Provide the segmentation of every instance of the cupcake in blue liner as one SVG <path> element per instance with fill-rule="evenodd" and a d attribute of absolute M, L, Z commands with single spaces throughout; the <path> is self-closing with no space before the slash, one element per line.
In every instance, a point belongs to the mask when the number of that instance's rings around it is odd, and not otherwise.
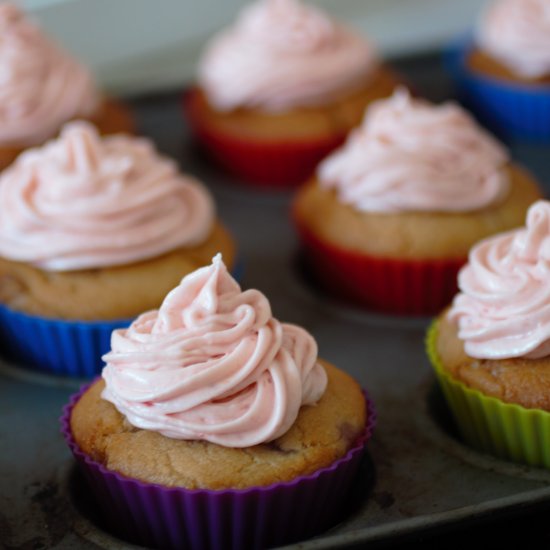
<path fill-rule="evenodd" d="M 218 255 L 211 264 L 187 276 L 166 298 L 158 311 L 143 313 L 127 329 L 115 330 L 102 377 L 71 398 L 62 415 L 62 431 L 86 478 L 99 510 L 113 532 L 131 542 L 151 547 L 200 549 L 263 548 L 309 538 L 339 521 L 349 505 L 367 440 L 371 435 L 375 419 L 374 409 L 356 382 L 348 374 L 317 358 L 317 346 L 311 335 L 301 328 L 273 319 L 268 299 L 257 290 L 241 291 Z"/>
<path fill-rule="evenodd" d="M 220 251 L 226 255 L 231 268 L 235 268 L 235 249 L 232 237 L 216 218 L 213 201 L 207 190 L 196 180 L 179 172 L 174 162 L 158 154 L 148 140 L 124 135 L 100 137 L 95 127 L 85 122 L 74 122 L 65 126 L 59 138 L 22 154 L 0 177 L 0 352 L 3 357 L 21 366 L 44 372 L 73 376 L 92 376 L 102 369 L 101 355 L 108 350 L 111 332 L 116 328 L 127 326 L 134 317 L 144 310 L 159 306 L 166 293 L 188 273 L 209 262 L 212 255 Z"/>
<path fill-rule="evenodd" d="M 550 12 L 547 0 L 495 0 L 485 11 L 474 34 L 462 39 L 452 46 L 447 53 L 447 64 L 454 78 L 460 97 L 480 120 L 498 134 L 511 140 L 550 141 Z"/>

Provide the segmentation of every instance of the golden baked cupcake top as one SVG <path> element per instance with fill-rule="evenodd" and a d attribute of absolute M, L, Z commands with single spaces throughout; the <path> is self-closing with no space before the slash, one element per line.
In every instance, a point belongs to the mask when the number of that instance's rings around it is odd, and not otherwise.
<path fill-rule="evenodd" d="M 6 2 L 0 4 L 0 68 L 2 76 L 0 84 L 0 146 L 28 146 L 38 144 L 55 135 L 62 124 L 73 118 L 92 116 L 100 105 L 100 98 L 91 75 L 87 68 L 81 65 L 46 35 L 12 3 Z"/>
<path fill-rule="evenodd" d="M 199 66 L 199 84 L 206 94 L 210 103 L 220 112 L 243 107 L 279 112 L 293 108 L 330 103 L 340 96 L 364 85 L 367 77 L 377 71 L 378 60 L 375 50 L 366 39 L 331 18 L 319 9 L 296 0 L 258 0 L 243 10 L 235 24 L 215 37 L 206 49 Z"/>
<path fill-rule="evenodd" d="M 103 376 L 82 394 L 71 413 L 71 431 L 80 450 L 110 470 L 147 482 L 184 488 L 237 489 L 290 481 L 331 465 L 361 444 L 371 411 L 358 384 L 351 376 L 318 358 L 316 341 L 302 328 L 280 322 L 273 317 L 268 299 L 257 290 L 242 291 L 227 271 L 218 254 L 211 264 L 190 274 L 167 296 L 160 309 L 144 313 L 127 329 L 115 331 L 112 337 L 112 350 L 106 355 Z"/>
<path fill-rule="evenodd" d="M 111 402 L 130 424 L 140 429 L 153 430 L 170 438 L 210 442 L 229 447 L 249 447 L 274 440 L 286 433 L 294 423 L 302 405 L 315 404 L 324 393 L 327 382 L 326 372 L 317 360 L 317 347 L 313 337 L 300 327 L 281 323 L 274 318 L 267 298 L 257 290 L 241 291 L 239 286 L 229 274 L 221 258 L 218 254 L 210 266 L 204 267 L 185 277 L 179 286 L 169 293 L 158 311 L 150 311 L 138 317 L 129 328 L 114 331 L 112 338 L 112 351 L 103 357 L 106 363 L 103 374 L 106 385 L 101 397 Z"/>
<path fill-rule="evenodd" d="M 75 122 L 65 125 L 60 137 L 39 148 L 26 151 L 0 177 L 0 257 L 14 261 L 28 263 L 43 270 L 68 271 L 124 265 L 156 257 L 183 246 L 195 247 L 206 240 L 214 224 L 214 204 L 209 194 L 199 182 L 179 172 L 175 162 L 158 154 L 149 140 L 120 135 L 101 138 L 91 123 Z"/>

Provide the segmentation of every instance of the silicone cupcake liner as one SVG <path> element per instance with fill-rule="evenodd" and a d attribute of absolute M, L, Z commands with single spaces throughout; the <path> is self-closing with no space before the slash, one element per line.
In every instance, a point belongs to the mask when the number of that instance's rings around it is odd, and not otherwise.
<path fill-rule="evenodd" d="M 434 321 L 428 331 L 427 338 L 427 352 L 444 395 L 464 441 L 475 449 L 488 453 L 497 457 L 532 466 L 550 468 L 550 413 L 537 409 L 527 409 L 519 405 L 506 403 L 496 398 L 485 395 L 481 392 L 453 379 L 444 369 L 436 352 L 437 321 Z"/>
<path fill-rule="evenodd" d="M 372 404 L 367 397 L 368 425 L 354 447 L 344 456 L 328 467 L 289 482 L 241 490 L 190 490 L 182 488 L 170 488 L 135 480 L 109 470 L 81 451 L 73 439 L 70 427 L 71 410 L 88 386 L 71 397 L 69 404 L 64 407 L 61 419 L 62 433 L 86 478 L 108 526 L 114 533 L 128 541 L 152 547 L 195 550 L 206 549 L 220 549 L 262 548 L 280 545 L 307 538 L 327 529 L 341 519 L 349 505 L 349 494 L 353 487 L 363 457 L 365 445 L 372 433 L 377 418 Z"/>
<path fill-rule="evenodd" d="M 0 348 L 2 356 L 15 363 L 32 370 L 59 375 L 78 377 L 93 377 L 101 371 L 103 364 L 101 356 L 109 351 L 111 334 L 114 329 L 126 327 L 131 323 L 131 319 L 107 321 L 71 321 L 39 317 L 12 310 L 5 306 L 0 306 Z"/>
<path fill-rule="evenodd" d="M 359 306 L 382 312 L 403 315 L 433 315 L 449 304 L 457 291 L 457 274 L 467 259 L 402 260 L 390 258 L 368 256 L 361 253 L 342 249 L 330 243 L 321 240 L 300 222 L 295 217 L 295 221 L 302 243 L 302 254 L 309 274 L 320 286 L 323 290 L 335 297 Z"/>
<path fill-rule="evenodd" d="M 523 85 L 474 72 L 467 67 L 465 61 L 473 43 L 469 38 L 452 45 L 446 53 L 446 64 L 455 82 L 459 98 L 476 115 L 478 119 L 495 133 L 504 138 L 533 141 L 550 141 L 550 85 Z"/>
<path fill-rule="evenodd" d="M 183 105 L 184 111 L 198 142 L 207 153 L 226 171 L 246 183 L 261 187 L 277 188 L 287 188 L 296 186 L 306 180 L 313 172 L 318 163 L 333 150 L 344 142 L 346 134 L 336 135 L 329 138 L 299 142 L 293 141 L 254 141 L 225 134 L 205 124 L 196 110 L 193 101 L 193 91 L 184 94 Z"/>

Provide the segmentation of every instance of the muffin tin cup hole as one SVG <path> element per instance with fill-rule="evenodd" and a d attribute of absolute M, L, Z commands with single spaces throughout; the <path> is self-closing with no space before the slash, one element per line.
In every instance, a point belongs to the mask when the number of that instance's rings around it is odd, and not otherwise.
<path fill-rule="evenodd" d="M 97 503 L 93 494 L 90 490 L 86 479 L 76 464 L 71 464 L 66 475 L 66 490 L 74 515 L 74 530 L 80 537 L 108 550 L 119 550 L 123 548 L 143 548 L 110 529 L 107 520 L 101 515 L 101 508 Z"/>
<path fill-rule="evenodd" d="M 431 437 L 434 443 L 446 453 L 457 457 L 475 467 L 507 475 L 548 482 L 550 481 L 550 471 L 547 470 L 505 460 L 477 450 L 464 442 L 450 410 L 437 381 L 431 377 L 424 385 L 425 403 L 424 414 L 420 414 L 417 419 L 423 432 Z"/>

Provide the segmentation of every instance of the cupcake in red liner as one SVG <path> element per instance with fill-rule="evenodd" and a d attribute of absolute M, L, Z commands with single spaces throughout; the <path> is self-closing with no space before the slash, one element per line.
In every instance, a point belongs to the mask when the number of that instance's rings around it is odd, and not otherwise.
<path fill-rule="evenodd" d="M 2 39 L 0 46 L 0 65 L 2 72 L 0 91 L 2 99 L 2 110 L 0 114 L 0 169 L 5 168 L 26 148 L 39 145 L 56 136 L 64 123 L 74 119 L 88 119 L 96 125 L 101 133 L 130 132 L 134 130 L 133 116 L 122 103 L 102 96 L 97 89 L 90 71 L 80 64 L 46 35 L 40 28 L 24 15 L 16 5 L 4 1 L 0 6 L 0 32 Z"/>
<path fill-rule="evenodd" d="M 217 256 L 212 265 L 194 272 L 167 296 L 160 309 L 143 314 L 127 329 L 113 332 L 112 350 L 105 357 L 104 377 L 73 396 L 62 417 L 62 431 L 112 529 L 127 540 L 143 545 L 167 548 L 265 548 L 311 537 L 341 520 L 357 477 L 365 444 L 371 434 L 376 414 L 356 382 L 348 374 L 317 358 L 317 343 L 301 328 L 274 320 L 266 297 L 256 290 L 241 291 Z"/>
<path fill-rule="evenodd" d="M 471 37 L 462 40 L 451 48 L 448 55 L 448 65 L 456 82 L 461 98 L 483 123 L 504 138 L 534 141 L 550 141 L 550 20 L 548 16 L 548 5 L 546 0 L 497 0 L 492 2 L 482 16 L 476 30 Z"/>
<path fill-rule="evenodd" d="M 64 127 L 60 137 L 43 146 L 23 153 L 0 177 L 0 339 L 2 355 L 21 366 L 49 373 L 78 376 L 95 376 L 102 370 L 101 355 L 107 351 L 112 329 L 124 326 L 145 309 L 158 306 L 168 291 L 186 274 L 209 262 L 213 254 L 223 250 L 233 270 L 235 250 L 233 239 L 216 218 L 213 200 L 207 190 L 196 180 L 179 172 L 174 162 L 159 155 L 148 140 L 124 135 L 101 137 L 93 126 L 86 122 L 73 122 Z"/>
<path fill-rule="evenodd" d="M 451 301 L 457 290 L 456 277 L 464 262 L 462 258 L 425 261 L 421 260 L 405 260 L 370 256 L 351 250 L 346 250 L 319 238 L 300 221 L 296 214 L 294 220 L 302 245 L 303 259 L 307 267 L 308 273 L 322 289 L 338 299 L 371 309 L 388 313 L 414 315 L 426 315 L 426 312 L 437 311 L 440 306 Z"/>
<path fill-rule="evenodd" d="M 365 39 L 318 9 L 295 0 L 259 0 L 246 8 L 233 26 L 216 36 L 208 46 L 200 62 L 197 85 L 185 94 L 183 107 L 199 143 L 225 170 L 246 182 L 262 186 L 286 187 L 296 185 L 312 174 L 318 162 L 329 152 L 343 142 L 348 132 L 359 123 L 366 105 L 378 98 L 388 96 L 399 81 L 397 76 L 380 61 L 372 45 Z"/>
<path fill-rule="evenodd" d="M 298 191 L 292 207 L 292 215 L 301 240 L 303 254 L 310 276 L 330 294 L 357 305 L 387 313 L 421 315 L 433 315 L 449 303 L 456 291 L 456 277 L 459 267 L 465 263 L 469 249 L 478 240 L 496 232 L 521 225 L 529 205 L 542 196 L 539 187 L 527 172 L 510 162 L 505 148 L 479 127 L 464 110 L 452 103 L 436 106 L 421 100 L 413 100 L 405 90 L 398 90 L 392 98 L 375 103 L 367 111 L 363 125 L 351 134 L 345 145 L 322 162 L 315 176 Z"/>
<path fill-rule="evenodd" d="M 460 290 L 451 307 L 439 315 L 428 334 L 428 353 L 447 402 L 465 442 L 477 449 L 514 462 L 550 468 L 550 202 L 538 200 L 528 211 L 525 227 L 490 237 L 476 244 L 471 250 L 468 263 L 461 271 L 459 277 Z"/>

